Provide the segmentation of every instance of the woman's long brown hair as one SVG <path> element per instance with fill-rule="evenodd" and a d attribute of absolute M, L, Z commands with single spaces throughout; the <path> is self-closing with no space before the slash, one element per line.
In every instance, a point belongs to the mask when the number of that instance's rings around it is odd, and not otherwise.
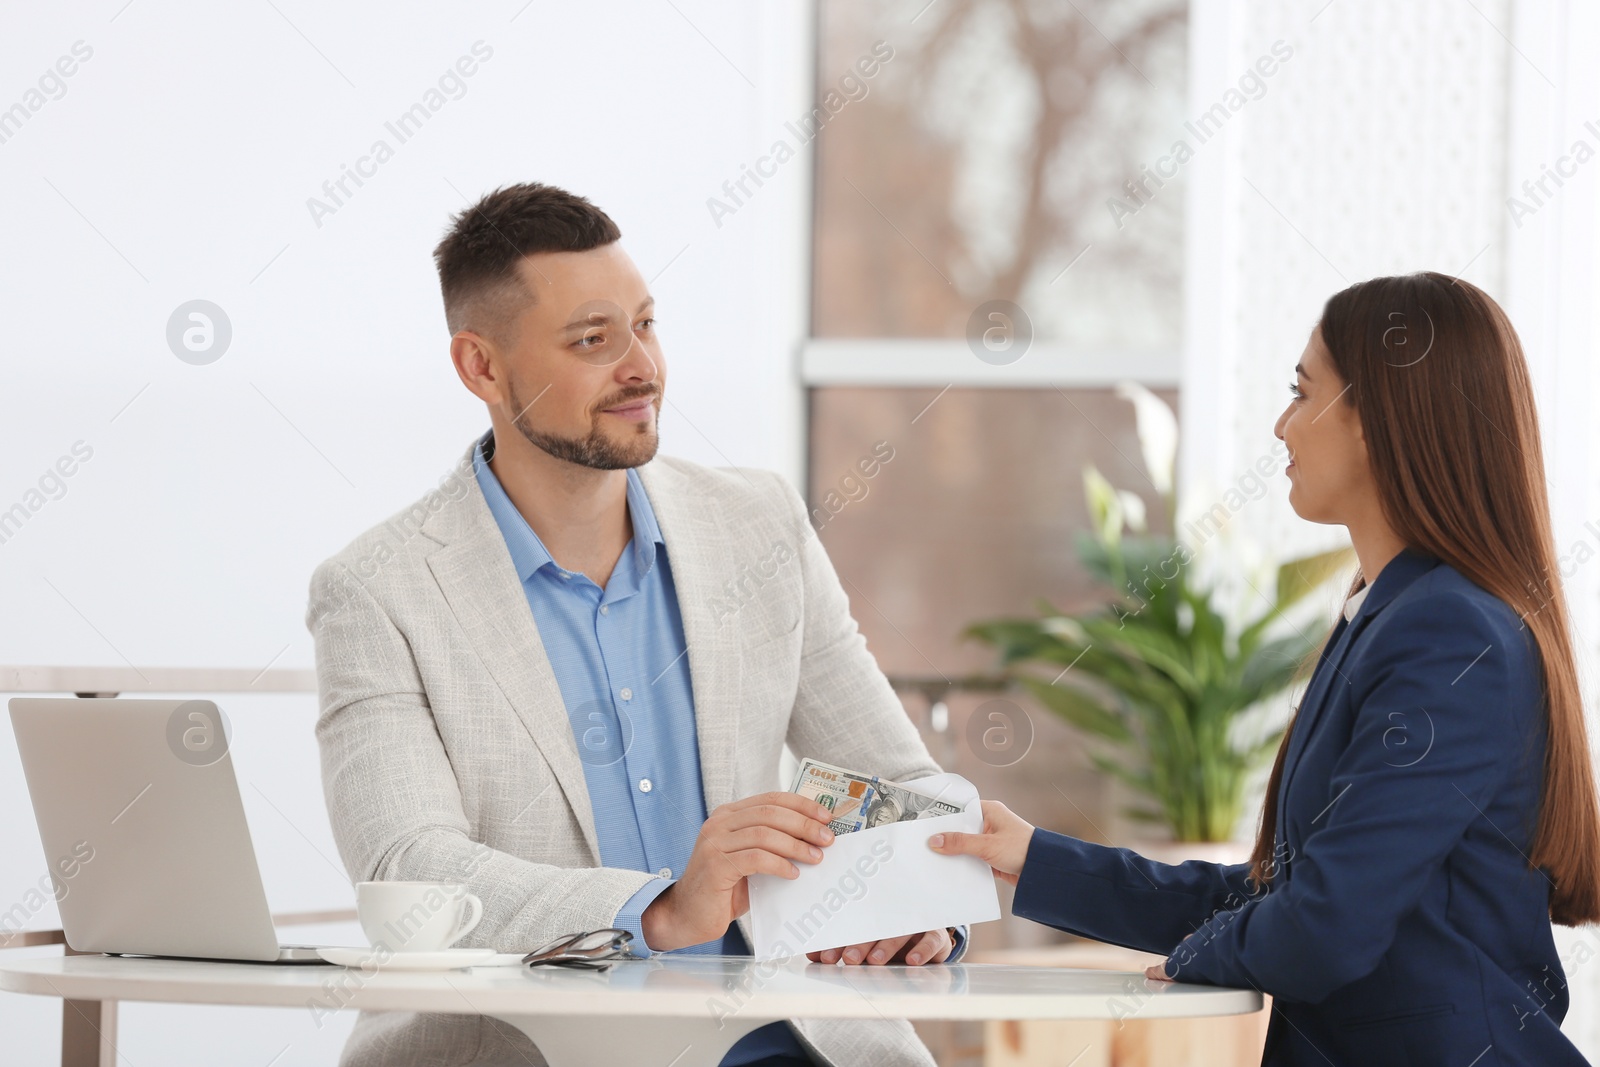
<path fill-rule="evenodd" d="M 1600 817 L 1577 672 L 1551 525 L 1535 400 L 1520 341 L 1502 309 L 1485 293 L 1465 281 L 1432 272 L 1360 282 L 1334 295 L 1326 304 L 1318 330 L 1336 371 L 1349 387 L 1341 400 L 1356 407 L 1385 517 L 1404 544 L 1438 558 L 1518 611 L 1540 650 L 1547 729 L 1542 793 L 1530 861 L 1549 878 L 1551 920 L 1569 926 L 1600 921 Z M 1275 871 L 1274 839 L 1279 789 L 1292 723 L 1274 761 L 1252 859 L 1252 878 L 1264 885 Z"/>

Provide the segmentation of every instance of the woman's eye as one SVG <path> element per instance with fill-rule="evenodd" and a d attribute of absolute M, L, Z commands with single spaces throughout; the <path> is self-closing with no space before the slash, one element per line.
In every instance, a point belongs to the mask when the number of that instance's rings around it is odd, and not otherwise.
<path fill-rule="evenodd" d="M 1288 387 L 1290 392 L 1295 399 L 1304 399 L 1305 394 L 1300 390 L 1297 383 L 1291 382 Z"/>
<path fill-rule="evenodd" d="M 644 332 L 647 332 L 653 328 L 656 322 L 655 318 L 648 318 L 640 322 L 634 329 Z"/>
<path fill-rule="evenodd" d="M 604 335 L 587 335 L 579 339 L 574 343 L 581 348 L 590 348 L 605 344 L 605 339 Z"/>

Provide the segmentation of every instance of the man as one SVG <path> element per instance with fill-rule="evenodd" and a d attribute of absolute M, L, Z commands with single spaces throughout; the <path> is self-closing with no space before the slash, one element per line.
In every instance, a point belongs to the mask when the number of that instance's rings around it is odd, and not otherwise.
<path fill-rule="evenodd" d="M 484 901 L 483 919 L 465 943 L 528 951 L 563 933 L 617 926 L 632 932 L 635 951 L 749 952 L 736 921 L 748 910 L 748 874 L 797 875 L 795 864 L 819 862 L 831 838 L 821 806 L 775 788 L 781 749 L 906 780 L 937 770 L 851 620 L 845 595 L 794 491 L 777 476 L 655 458 L 666 374 L 647 284 L 620 245 L 616 224 L 589 201 L 547 185 L 504 187 L 460 214 L 436 251 L 454 365 L 464 386 L 485 403 L 492 425 L 441 488 L 326 561 L 313 576 L 308 623 L 315 635 L 321 700 L 318 734 L 333 831 L 353 879 L 463 882 Z M 476 1015 L 367 1014 L 359 1020 L 344 1056 L 348 1064 L 542 1063 L 523 1036 Z M 742 1038 L 723 1063 L 932 1064 L 906 1022 L 810 1021 L 766 1026 Z M 813 955 L 820 962 L 937 964 L 950 958 L 958 932 L 941 930 Z"/>

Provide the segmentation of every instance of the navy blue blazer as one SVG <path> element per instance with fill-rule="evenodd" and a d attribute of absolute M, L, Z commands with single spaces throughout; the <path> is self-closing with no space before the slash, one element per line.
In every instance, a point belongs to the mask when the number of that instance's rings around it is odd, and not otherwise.
<path fill-rule="evenodd" d="M 1541 794 L 1546 725 L 1539 649 L 1513 609 L 1434 557 L 1406 550 L 1381 570 L 1351 622 L 1341 619 L 1324 650 L 1300 707 L 1280 783 L 1275 843 L 1278 873 L 1264 892 L 1245 879 L 1250 867 L 1191 861 L 1172 866 L 1042 830 L 1034 832 L 1014 898 L 1014 913 L 1078 935 L 1169 956 L 1166 973 L 1177 980 L 1256 989 L 1274 997 L 1263 1064 L 1325 1067 L 1444 1064 L 1460 1066 L 1585 1064 L 1559 1029 L 1569 999 L 1548 916 L 1550 882 L 1528 862 Z"/>

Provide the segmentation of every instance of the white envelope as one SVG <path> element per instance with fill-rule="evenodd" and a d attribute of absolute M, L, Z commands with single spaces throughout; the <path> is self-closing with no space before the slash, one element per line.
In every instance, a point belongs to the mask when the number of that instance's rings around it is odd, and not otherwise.
<path fill-rule="evenodd" d="M 800 877 L 792 880 L 770 875 L 751 875 L 749 882 L 752 952 L 755 959 L 770 959 L 1000 918 L 1000 909 L 994 878 L 987 864 L 972 856 L 944 856 L 929 849 L 927 838 L 943 831 L 981 833 L 982 815 L 977 789 L 959 775 L 941 774 L 903 784 L 911 789 L 965 807 L 958 813 L 870 828 L 835 837 L 818 864 L 798 863 Z"/>

